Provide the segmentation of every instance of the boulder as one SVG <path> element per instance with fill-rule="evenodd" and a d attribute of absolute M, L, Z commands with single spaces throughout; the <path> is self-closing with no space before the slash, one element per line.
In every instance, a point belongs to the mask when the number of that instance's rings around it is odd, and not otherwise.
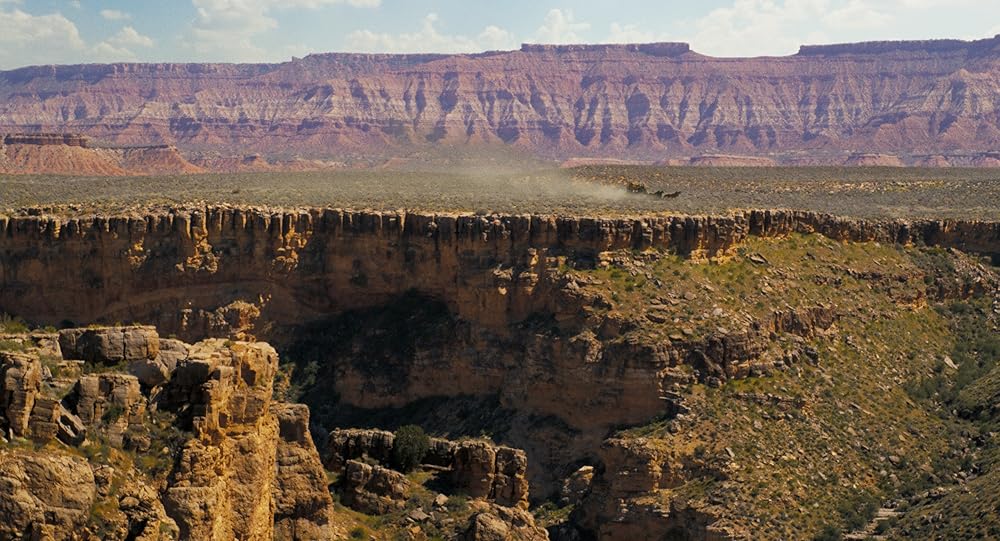
<path fill-rule="evenodd" d="M 145 411 L 146 401 L 140 390 L 139 380 L 135 376 L 111 373 L 87 375 L 80 378 L 75 389 L 75 394 L 72 398 L 75 403 L 75 412 L 88 427 L 103 422 L 110 424 L 117 423 L 120 419 L 126 424 L 142 422 L 141 416 Z"/>
<path fill-rule="evenodd" d="M 460 537 L 460 541 L 547 541 L 549 538 L 546 530 L 536 525 L 533 516 L 523 509 L 513 508 L 480 502 L 473 503 L 476 512 L 470 517 L 468 525 Z"/>
<path fill-rule="evenodd" d="M 343 480 L 343 500 L 345 505 L 359 512 L 370 514 L 384 514 L 404 507 L 410 491 L 410 483 L 403 474 L 378 466 L 371 465 L 355 460 L 347 460 Z"/>
<path fill-rule="evenodd" d="M 510 507 L 519 507 L 526 510 L 529 506 L 528 497 L 529 485 L 525 476 L 527 468 L 527 458 L 524 451 L 507 447 L 498 447 L 496 451 L 496 458 L 494 482 L 491 494 L 493 501 L 500 505 Z"/>
<path fill-rule="evenodd" d="M 423 461 L 424 464 L 440 467 L 451 467 L 454 460 L 454 455 L 456 443 L 452 441 L 440 438 L 431 438 L 429 447 Z"/>
<path fill-rule="evenodd" d="M 158 360 L 166 367 L 168 373 L 172 373 L 180 362 L 187 358 L 190 350 L 190 346 L 178 340 L 172 339 L 160 339 L 159 352 Z"/>
<path fill-rule="evenodd" d="M 39 397 L 35 402 L 29 421 L 29 430 L 27 435 L 39 442 L 46 442 L 56 437 L 65 444 L 75 446 L 79 445 L 85 440 L 87 432 L 86 427 L 79 417 L 75 415 L 57 400 L 49 397 Z"/>

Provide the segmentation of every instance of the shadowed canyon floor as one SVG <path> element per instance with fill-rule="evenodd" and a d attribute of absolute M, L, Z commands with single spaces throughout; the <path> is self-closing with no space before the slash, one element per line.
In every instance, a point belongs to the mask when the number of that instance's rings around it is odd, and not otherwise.
<path fill-rule="evenodd" d="M 559 172 L 510 173 L 506 184 L 459 174 L 400 173 L 390 191 L 375 173 L 168 177 L 115 179 L 22 177 L 0 184 L 12 209 L 0 218 L 0 312 L 8 312 L 0 335 L 1 481 L 0 506 L 14 517 L 0 535 L 116 539 L 546 539 L 835 539 L 848 535 L 946 539 L 998 535 L 995 505 L 974 503 L 997 486 L 997 372 L 1000 368 L 1000 226 L 994 203 L 997 183 L 988 172 L 866 169 L 703 169 L 587 167 Z M 419 466 L 407 473 L 396 463 L 394 430 L 414 423 L 433 435 Z M 752 210 L 761 201 L 797 210 Z M 676 199 L 653 198 L 655 191 L 682 192 Z M 629 193 L 628 183 L 642 183 L 648 194 Z"/>

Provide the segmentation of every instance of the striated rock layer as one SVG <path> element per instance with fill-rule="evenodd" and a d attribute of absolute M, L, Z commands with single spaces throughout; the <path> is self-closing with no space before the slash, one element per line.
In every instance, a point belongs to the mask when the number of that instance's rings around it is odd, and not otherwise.
<path fill-rule="evenodd" d="M 657 216 L 633 218 L 578 218 L 543 216 L 486 216 L 350 211 L 331 209 L 269 210 L 215 207 L 171 211 L 147 215 L 76 217 L 28 216 L 0 217 L 0 311 L 24 315 L 40 323 L 119 321 L 142 321 L 179 336 L 196 339 L 246 328 L 258 317 L 290 324 L 355 308 L 377 306 L 411 290 L 442 300 L 460 318 L 499 329 L 540 309 L 535 302 L 548 302 L 534 292 L 546 285 L 548 258 L 565 257 L 593 264 L 601 252 L 622 249 L 661 249 L 695 258 L 724 255 L 750 236 L 780 236 L 795 232 L 821 234 L 836 240 L 932 245 L 988 254 L 1000 254 L 1000 223 L 947 220 L 858 220 L 802 211 L 748 211 L 725 216 Z"/>
<path fill-rule="evenodd" d="M 850 152 L 901 154 L 972 154 L 994 150 L 1000 142 L 1000 76 L 1000 38 L 970 41 L 887 42 L 803 47 L 796 56 L 761 58 L 714 58 L 695 53 L 685 44 L 523 46 L 522 50 L 458 55 L 318 54 L 278 64 L 122 64 L 27 67 L 0 73 L 0 131 L 73 131 L 118 144 L 175 144 L 184 150 L 222 150 L 229 154 L 259 152 L 273 155 L 310 154 L 315 157 L 388 155 L 432 145 L 506 145 L 560 158 L 595 156 L 652 160 L 717 152 L 742 155 L 778 155 L 791 151 L 829 153 L 828 163 L 841 163 Z"/>

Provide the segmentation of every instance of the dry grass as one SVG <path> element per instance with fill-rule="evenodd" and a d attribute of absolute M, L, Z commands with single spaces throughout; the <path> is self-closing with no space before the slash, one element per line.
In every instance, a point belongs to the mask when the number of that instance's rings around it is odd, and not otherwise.
<path fill-rule="evenodd" d="M 218 174 L 181 176 L 112 178 L 49 176 L 0 176 L 0 202 L 9 211 L 21 207 L 75 205 L 92 210 L 115 210 L 132 207 L 194 203 L 221 203 L 282 206 L 330 206 L 373 209 L 516 213 L 593 214 L 716 213 L 748 208 L 790 208 L 864 217 L 915 217 L 1000 219 L 1000 171 L 984 169 L 802 168 L 722 168 L 615 166 L 585 167 L 574 169 L 520 170 L 490 166 L 433 171 L 380 171 L 376 170 L 297 173 Z M 651 191 L 682 192 L 676 199 L 659 199 L 626 193 L 621 185 L 631 180 L 645 183 Z"/>

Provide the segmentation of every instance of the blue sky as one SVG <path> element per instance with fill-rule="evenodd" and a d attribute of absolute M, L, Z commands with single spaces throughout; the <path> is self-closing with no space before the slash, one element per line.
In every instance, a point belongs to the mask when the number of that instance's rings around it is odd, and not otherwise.
<path fill-rule="evenodd" d="M 0 0 L 0 70 L 35 64 L 128 61 L 280 61 L 314 52 L 343 51 L 370 52 L 466 52 L 517 48 L 521 42 L 545 43 L 687 41 L 699 52 L 721 57 L 794 54 L 800 44 L 889 39 L 957 38 L 974 39 L 1000 34 L 1000 0 L 626 0 L 602 1 L 514 0 L 488 2 L 459 0 Z"/>

